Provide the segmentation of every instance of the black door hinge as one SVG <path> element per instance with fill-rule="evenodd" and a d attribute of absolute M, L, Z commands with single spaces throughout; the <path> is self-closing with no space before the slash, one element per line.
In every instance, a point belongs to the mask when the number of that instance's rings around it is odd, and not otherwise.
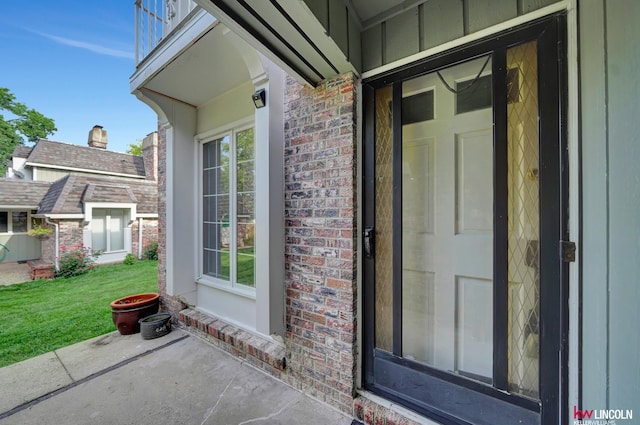
<path fill-rule="evenodd" d="M 560 256 L 562 261 L 567 262 L 575 262 L 576 256 L 576 243 L 569 241 L 561 241 L 560 246 L 560 251 L 561 249 Z"/>

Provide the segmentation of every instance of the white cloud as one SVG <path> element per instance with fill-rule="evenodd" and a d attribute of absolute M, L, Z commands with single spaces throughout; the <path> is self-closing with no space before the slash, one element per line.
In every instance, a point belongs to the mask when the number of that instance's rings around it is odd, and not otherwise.
<path fill-rule="evenodd" d="M 58 43 L 91 51 L 95 53 L 110 56 L 131 59 L 133 58 L 133 53 L 129 51 L 110 48 L 104 46 L 83 41 L 70 39 L 53 35 L 38 32 L 38 34 Z"/>

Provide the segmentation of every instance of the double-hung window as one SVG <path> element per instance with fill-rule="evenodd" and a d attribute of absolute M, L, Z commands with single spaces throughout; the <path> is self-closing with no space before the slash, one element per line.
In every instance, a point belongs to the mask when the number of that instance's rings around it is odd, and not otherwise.
<path fill-rule="evenodd" d="M 200 273 L 204 279 L 235 288 L 252 290 L 255 286 L 255 233 L 256 229 L 255 176 L 255 136 L 254 127 L 237 129 L 205 141 L 202 146 L 201 163 L 202 169 L 201 211 L 202 241 Z"/>

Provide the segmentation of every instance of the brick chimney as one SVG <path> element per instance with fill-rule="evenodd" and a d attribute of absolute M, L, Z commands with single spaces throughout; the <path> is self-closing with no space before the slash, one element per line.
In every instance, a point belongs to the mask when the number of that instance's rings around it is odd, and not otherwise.
<path fill-rule="evenodd" d="M 142 146 L 142 154 L 144 163 L 146 179 L 156 181 L 158 172 L 158 132 L 156 131 L 149 134 L 143 139 Z"/>
<path fill-rule="evenodd" d="M 102 128 L 104 127 L 96 125 L 89 131 L 88 142 L 88 146 L 96 148 L 106 149 L 108 140 L 107 137 L 107 131 Z"/>

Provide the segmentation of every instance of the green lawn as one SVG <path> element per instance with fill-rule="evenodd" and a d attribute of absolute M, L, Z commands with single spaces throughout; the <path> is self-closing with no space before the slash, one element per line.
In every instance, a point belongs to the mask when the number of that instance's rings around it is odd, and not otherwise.
<path fill-rule="evenodd" d="M 0 367 L 1 367 L 116 330 L 111 318 L 110 302 L 120 297 L 143 292 L 157 292 L 157 261 L 139 261 L 132 265 L 108 265 L 96 267 L 87 274 L 66 279 L 40 280 L 0 288 Z"/>

